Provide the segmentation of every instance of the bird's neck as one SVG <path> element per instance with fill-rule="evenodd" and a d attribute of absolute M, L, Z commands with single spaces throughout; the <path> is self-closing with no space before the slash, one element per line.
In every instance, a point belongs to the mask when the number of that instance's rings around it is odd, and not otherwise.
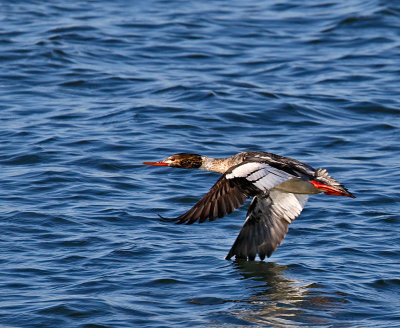
<path fill-rule="evenodd" d="M 214 158 L 206 156 L 202 156 L 202 164 L 200 168 L 201 169 L 207 171 L 215 172 L 223 174 L 224 173 L 231 167 L 238 164 L 242 162 L 242 158 L 237 158 L 234 156 L 226 158 Z"/>

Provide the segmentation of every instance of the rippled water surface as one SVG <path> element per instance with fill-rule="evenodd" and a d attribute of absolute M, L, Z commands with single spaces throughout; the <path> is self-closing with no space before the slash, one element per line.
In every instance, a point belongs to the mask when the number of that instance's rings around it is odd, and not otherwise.
<path fill-rule="evenodd" d="M 30 1 L 0 1 L 0 230 L 0 325 L 9 327 L 240 327 L 250 325 L 264 327 L 400 327 L 400 220 L 399 213 L 400 156 L 400 8 L 397 1 L 195 1 Z M 185 226 L 161 221 L 157 214 L 172 217 L 183 213 L 209 189 L 219 176 L 213 173 L 144 166 L 141 161 L 159 160 L 177 152 L 191 152 L 212 156 L 228 156 L 244 150 L 262 150 L 293 157 L 317 167 L 324 167 L 357 195 L 357 199 L 312 195 L 302 215 L 293 223 L 283 243 L 268 261 L 246 262 L 223 260 L 241 227 L 248 205 L 215 222 Z"/>

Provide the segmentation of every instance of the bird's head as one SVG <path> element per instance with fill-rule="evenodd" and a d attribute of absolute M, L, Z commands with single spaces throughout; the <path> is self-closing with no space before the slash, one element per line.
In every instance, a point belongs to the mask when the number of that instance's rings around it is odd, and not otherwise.
<path fill-rule="evenodd" d="M 172 155 L 165 159 L 166 160 L 162 160 L 155 162 L 144 162 L 142 163 L 146 165 L 161 166 L 165 166 L 181 168 L 199 168 L 202 166 L 203 160 L 201 155 L 195 154 L 180 153 L 178 154 Z"/>

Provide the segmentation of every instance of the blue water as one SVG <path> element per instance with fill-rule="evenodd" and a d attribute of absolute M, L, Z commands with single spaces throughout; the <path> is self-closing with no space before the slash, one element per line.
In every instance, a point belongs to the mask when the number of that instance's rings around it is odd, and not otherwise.
<path fill-rule="evenodd" d="M 400 8 L 398 2 L 381 0 L 265 1 L 69 1 L 0 1 L 0 264 L 0 325 L 6 327 L 341 327 L 400 327 L 400 191 Z M 244 263 L 223 260 L 243 223 L 247 205 L 216 222 L 184 226 L 161 221 L 158 216 L 176 217 L 191 207 L 219 179 L 215 173 L 144 166 L 140 162 L 158 160 L 179 152 L 192 152 L 212 156 L 229 156 L 244 150 L 262 150 L 293 157 L 316 167 L 324 167 L 356 195 L 356 199 L 319 195 L 311 197 L 301 216 L 292 225 L 280 248 L 267 260 Z"/>

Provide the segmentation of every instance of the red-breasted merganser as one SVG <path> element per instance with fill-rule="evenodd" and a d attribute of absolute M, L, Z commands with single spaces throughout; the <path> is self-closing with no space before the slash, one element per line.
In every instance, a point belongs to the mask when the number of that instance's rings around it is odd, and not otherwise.
<path fill-rule="evenodd" d="M 195 154 L 188 154 L 182 153 L 170 156 L 166 159 L 156 162 L 142 162 L 147 165 L 176 167 L 181 168 L 195 168 L 219 173 L 223 175 L 209 191 L 187 212 L 174 219 L 180 224 L 184 223 L 191 224 L 197 221 L 201 223 L 208 219 L 212 221 L 225 216 L 241 206 L 247 198 L 253 197 L 248 210 L 246 219 L 240 232 L 228 254 L 225 259 L 233 257 L 254 260 L 257 254 L 261 260 L 271 255 L 287 233 L 289 224 L 299 216 L 310 194 L 324 193 L 328 195 L 345 196 L 355 198 L 347 189 L 329 175 L 326 170 L 320 168 L 316 170 L 310 166 L 294 159 L 265 152 L 255 151 L 248 151 L 239 153 L 227 158 L 212 158 Z"/>

